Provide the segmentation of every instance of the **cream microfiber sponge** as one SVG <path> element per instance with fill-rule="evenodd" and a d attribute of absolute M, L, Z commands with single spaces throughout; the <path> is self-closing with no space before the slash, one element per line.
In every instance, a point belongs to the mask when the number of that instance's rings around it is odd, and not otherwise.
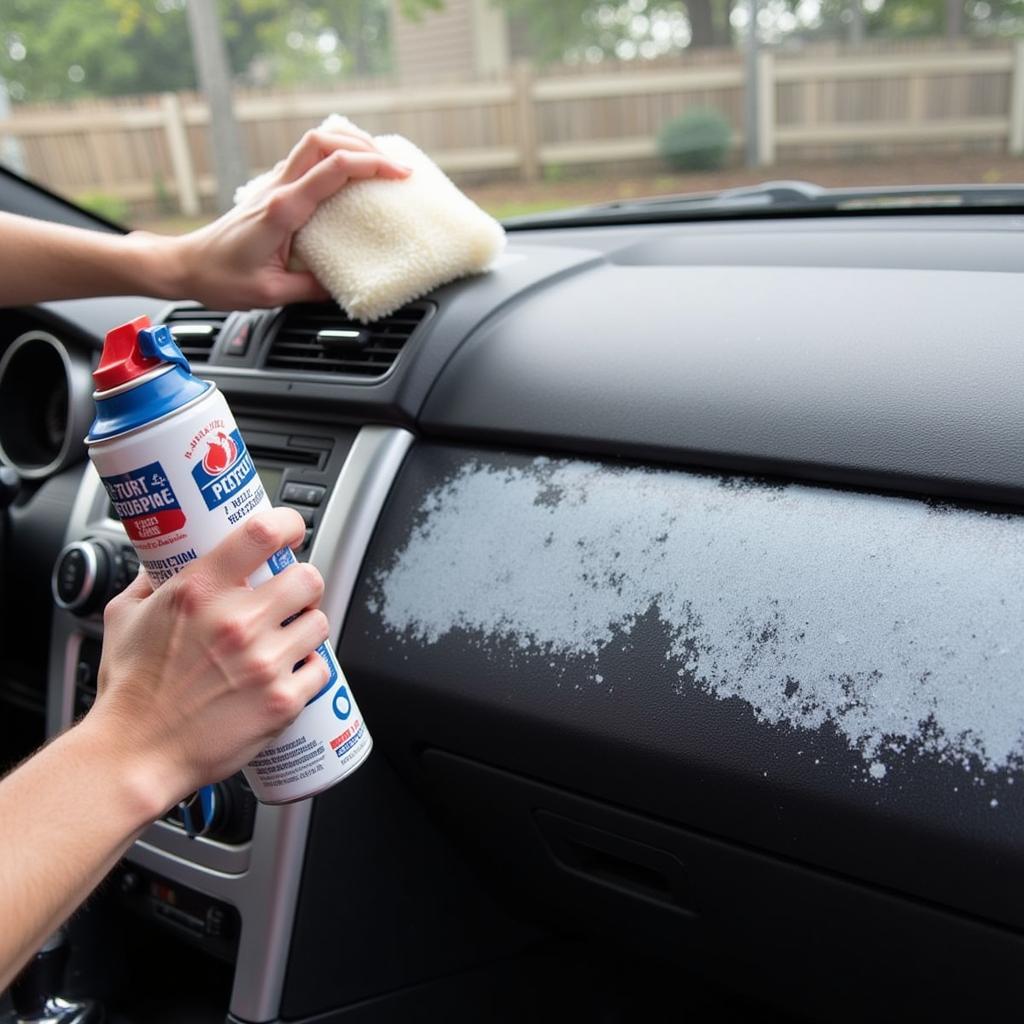
<path fill-rule="evenodd" d="M 401 135 L 380 135 L 373 140 L 382 153 L 413 168 L 406 180 L 374 179 L 351 181 L 322 203 L 294 239 L 293 256 L 319 280 L 351 317 L 366 323 L 386 315 L 444 283 L 485 270 L 504 248 L 505 236 L 502 226 L 462 193 L 427 155 Z M 338 131 L 352 124 L 336 113 L 325 120 L 321 130 Z M 236 191 L 236 204 L 262 185 L 264 178 L 257 178 Z"/>

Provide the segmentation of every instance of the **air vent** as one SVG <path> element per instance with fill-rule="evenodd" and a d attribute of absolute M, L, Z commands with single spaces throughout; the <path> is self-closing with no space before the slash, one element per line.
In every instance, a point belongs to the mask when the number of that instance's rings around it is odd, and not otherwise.
<path fill-rule="evenodd" d="M 196 306 L 175 307 L 165 319 L 179 347 L 191 363 L 205 363 L 209 361 L 211 351 L 230 313 L 226 311 L 215 311 Z"/>
<path fill-rule="evenodd" d="M 432 307 L 426 302 L 411 304 L 389 316 L 367 325 L 348 319 L 334 303 L 295 305 L 288 309 L 272 342 L 265 363 L 265 368 L 297 372 L 311 372 L 359 377 L 368 381 L 381 377 L 391 368 L 402 349 Z"/>

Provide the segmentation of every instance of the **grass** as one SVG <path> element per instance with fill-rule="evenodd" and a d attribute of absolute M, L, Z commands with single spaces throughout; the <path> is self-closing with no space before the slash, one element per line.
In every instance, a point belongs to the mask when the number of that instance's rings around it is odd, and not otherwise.
<path fill-rule="evenodd" d="M 542 198 L 544 199 L 495 202 L 484 202 L 480 204 L 489 214 L 499 220 L 539 213 L 570 207 L 577 204 L 568 198 Z"/>
<path fill-rule="evenodd" d="M 205 225 L 213 219 L 212 215 L 191 218 L 183 216 L 176 216 L 145 220 L 137 219 L 128 226 L 144 229 L 163 235 L 178 235 L 187 233 Z"/>

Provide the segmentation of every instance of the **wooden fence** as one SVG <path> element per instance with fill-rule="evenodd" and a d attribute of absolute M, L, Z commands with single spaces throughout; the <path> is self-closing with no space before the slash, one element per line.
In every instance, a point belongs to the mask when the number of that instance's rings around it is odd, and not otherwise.
<path fill-rule="evenodd" d="M 737 147 L 743 143 L 744 68 L 739 54 L 724 51 L 681 64 L 665 62 L 641 69 L 622 64 L 597 74 L 576 70 L 538 76 L 520 65 L 507 78 L 412 88 L 380 83 L 318 94 L 238 92 L 235 109 L 244 129 L 250 165 L 256 170 L 269 166 L 286 151 L 302 131 L 338 109 L 374 132 L 395 131 L 412 137 L 450 173 L 480 176 L 516 175 L 529 181 L 567 166 L 655 159 L 657 130 L 665 120 L 693 107 L 715 107 L 732 123 Z M 827 53 L 788 54 L 765 51 L 759 55 L 759 163 L 768 168 L 781 157 L 833 157 L 926 145 L 960 149 L 980 147 L 1024 154 L 1024 40 L 978 48 L 936 49 L 934 45 Z M 66 194 L 102 193 L 148 209 L 160 206 L 193 216 L 215 191 L 206 136 L 210 114 L 201 98 L 187 93 L 53 106 L 20 106 L 0 127 L 0 135 L 18 138 L 28 174 Z"/>

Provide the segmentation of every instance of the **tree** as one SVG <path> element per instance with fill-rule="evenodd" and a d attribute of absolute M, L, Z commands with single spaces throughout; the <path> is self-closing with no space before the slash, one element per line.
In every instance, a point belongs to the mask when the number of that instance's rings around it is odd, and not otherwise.
<path fill-rule="evenodd" d="M 690 48 L 711 47 L 715 42 L 715 38 L 711 0 L 686 0 L 686 10 L 689 20 L 691 32 Z"/>
<path fill-rule="evenodd" d="M 4 0 L 4 12 L 0 34 L 0 75 L 7 79 L 13 100 L 53 100 L 85 95 L 114 95 L 140 91 L 160 91 L 192 87 L 195 78 L 183 12 L 178 10 L 162 14 L 153 5 L 123 0 L 103 0 L 99 3 L 71 4 L 57 0 Z"/>
<path fill-rule="evenodd" d="M 93 0 L 89 3 L 69 3 L 65 0 L 1 0 L 3 12 L 0 28 L 0 76 L 8 81 L 12 100 L 60 100 L 92 95 L 121 95 L 196 88 L 196 77 L 183 0 Z M 389 70 L 389 0 L 219 0 L 224 37 L 234 80 L 258 85 L 328 82 L 351 74 L 372 75 Z M 413 4 L 437 5 L 441 0 L 407 0 Z"/>
<path fill-rule="evenodd" d="M 217 207 L 220 213 L 231 207 L 235 190 L 245 182 L 248 176 L 247 162 L 241 132 L 234 114 L 230 73 L 223 38 L 219 12 L 215 0 L 189 0 L 187 10 L 191 41 L 199 81 L 210 111 L 209 136 L 214 159 Z"/>
<path fill-rule="evenodd" d="M 962 0 L 860 0 L 860 11 L 853 6 L 856 0 L 822 0 L 817 16 L 812 22 L 800 26 L 793 34 L 808 39 L 832 38 L 853 41 L 862 33 L 865 38 L 898 39 L 941 36 L 944 32 L 949 38 L 964 36 L 1010 35 L 1024 32 L 1024 2 L 1020 0 L 981 0 L 966 6 Z M 791 11 L 799 11 L 799 0 L 788 0 Z"/>
<path fill-rule="evenodd" d="M 7 81 L 11 102 L 70 99 L 90 95 L 120 95 L 196 88 L 196 78 L 183 0 L 0 0 L 0 77 Z M 329 86 L 351 75 L 370 76 L 390 71 L 390 27 L 393 16 L 416 18 L 443 8 L 445 0 L 218 0 L 233 81 L 262 86 L 298 85 Z M 727 45 L 731 37 L 730 12 L 734 0 L 489 0 L 503 7 L 529 43 L 530 56 L 538 63 L 569 61 L 596 63 L 611 58 L 631 60 L 685 52 L 708 44 Z M 965 37 L 1024 32 L 1024 0 L 858 0 L 819 0 L 766 0 L 764 37 L 769 43 L 789 38 L 817 39 L 896 38 L 946 34 Z"/>
<path fill-rule="evenodd" d="M 385 73 L 390 70 L 389 0 L 232 0 L 227 6 L 224 29 L 233 67 L 257 84 L 288 84 L 326 82 L 346 74 L 365 76 Z M 410 16 L 423 8 L 436 8 L 442 0 L 406 0 L 412 4 Z"/>
<path fill-rule="evenodd" d="M 494 0 L 506 9 L 530 40 L 533 59 L 541 63 L 565 60 L 596 62 L 613 56 L 622 59 L 650 58 L 728 42 L 728 0 L 561 0 Z"/>
<path fill-rule="evenodd" d="M 963 0 L 946 0 L 946 33 L 948 38 L 954 39 L 960 36 L 963 30 L 963 17 L 964 9 Z"/>

